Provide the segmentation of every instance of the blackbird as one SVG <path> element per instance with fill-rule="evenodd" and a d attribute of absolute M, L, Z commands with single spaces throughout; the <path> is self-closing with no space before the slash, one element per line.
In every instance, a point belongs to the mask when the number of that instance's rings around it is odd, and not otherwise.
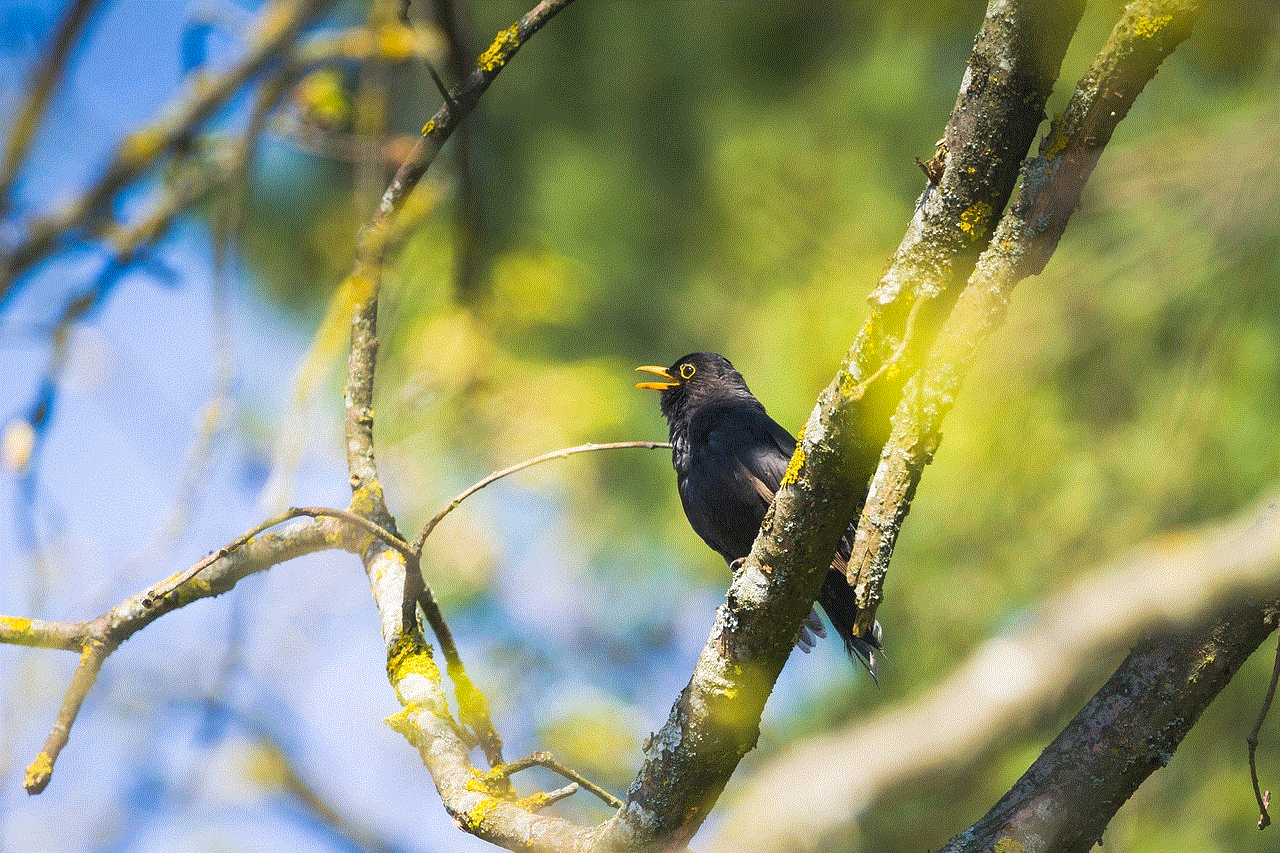
<path fill-rule="evenodd" d="M 661 391 L 660 408 L 667 419 L 680 498 L 692 529 L 735 570 L 747 557 L 797 444 L 793 436 L 769 416 L 730 362 L 718 353 L 698 352 L 681 357 L 670 368 L 643 366 L 636 369 L 656 375 L 662 380 L 637 383 L 637 387 Z M 881 642 L 880 626 L 877 621 L 870 636 L 853 634 L 853 625 L 858 612 L 853 589 L 846 580 L 845 570 L 857 524 L 846 530 L 817 599 L 851 656 L 857 656 L 875 679 Z M 811 613 L 799 641 L 806 652 L 814 642 L 807 630 L 825 636 L 820 618 Z"/>

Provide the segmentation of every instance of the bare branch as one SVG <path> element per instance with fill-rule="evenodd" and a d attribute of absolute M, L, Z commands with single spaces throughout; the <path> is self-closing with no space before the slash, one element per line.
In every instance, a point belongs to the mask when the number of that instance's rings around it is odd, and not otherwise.
<path fill-rule="evenodd" d="M 1130 4 L 1074 92 L 1063 116 L 1055 121 L 1041 145 L 1040 156 L 1028 161 L 1019 195 L 1002 218 L 992 243 L 983 253 L 953 311 L 943 327 L 923 369 L 906 384 L 892 420 L 892 432 L 881 453 L 879 464 L 871 481 L 846 572 L 858 595 L 859 616 L 855 631 L 867 632 L 873 623 L 896 538 L 925 467 L 931 460 L 940 440 L 942 420 L 949 411 L 981 344 L 1002 322 L 1010 292 L 1019 280 L 1042 271 L 1079 200 L 1084 186 L 1114 130 L 1167 55 L 1188 36 L 1200 10 L 1198 2 L 1161 0 Z"/>
<path fill-rule="evenodd" d="M 1274 600 L 1233 605 L 1209 624 L 1142 641 L 1113 675 L 988 814 L 941 849 L 940 853 L 992 853 L 1009 848 L 1035 853 L 1089 853 L 1101 840 L 1103 831 L 1116 812 L 1146 778 L 1168 762 L 1198 717 L 1243 663 L 1275 629 L 1280 603 Z"/>
<path fill-rule="evenodd" d="M 1260 814 L 1257 826 L 1260 831 L 1266 828 L 1272 823 L 1268 811 L 1271 791 L 1261 792 L 1257 773 L 1256 756 L 1259 734 L 1264 723 L 1275 694 L 1278 678 L 1280 678 L 1280 643 L 1278 643 L 1276 655 L 1269 684 L 1257 720 L 1246 741 L 1248 749 L 1248 757 L 1252 786 L 1257 802 Z"/>
<path fill-rule="evenodd" d="M 624 803 L 606 790 L 559 762 L 548 751 L 538 751 L 527 756 L 494 768 L 480 776 L 487 782 L 498 779 L 508 778 L 514 773 L 535 766 L 545 767 L 571 780 L 599 798 L 608 805 L 614 808 L 621 808 Z"/>
<path fill-rule="evenodd" d="M 351 536 L 351 521 L 326 520 L 300 524 L 276 533 L 263 533 L 269 528 L 304 513 L 292 511 L 262 523 L 190 567 L 134 595 L 93 620 L 75 623 L 54 623 L 0 616 L 0 642 L 80 651 L 82 657 L 45 746 L 28 769 L 24 786 L 33 795 L 47 787 L 57 756 L 68 741 L 71 726 L 80 707 L 95 682 L 103 662 L 121 643 L 161 616 L 198 599 L 216 596 L 231 589 L 242 578 L 302 555 L 336 547 L 351 548 L 370 537 Z M 370 524 L 364 520 L 358 524 L 366 529 Z"/>
<path fill-rule="evenodd" d="M 467 673 L 451 631 L 430 586 L 422 579 L 418 586 L 417 601 L 440 646 L 446 662 L 446 670 L 454 686 L 455 699 L 457 703 L 459 724 L 467 728 L 483 751 L 490 768 L 503 766 L 503 742 L 491 719 L 487 698 L 476 686 Z M 422 578 L 420 558 L 416 555 L 408 560 L 408 578 Z M 507 796 L 513 793 L 510 787 L 502 776 L 494 780 Z"/>
<path fill-rule="evenodd" d="M 30 618 L 0 615 L 0 643 L 38 648 L 58 649 L 68 651 L 80 651 L 87 635 L 88 628 L 87 623 L 76 623 L 54 622 Z"/>
<path fill-rule="evenodd" d="M 429 75 L 445 103 L 445 106 L 450 109 L 457 109 L 457 104 L 453 99 L 452 95 L 441 79 L 438 73 L 430 62 L 426 62 L 425 65 Z"/>
<path fill-rule="evenodd" d="M 747 842 L 756 853 L 823 848 L 887 792 L 917 779 L 959 769 L 996 749 L 1060 702 L 1062 695 L 1099 661 L 1122 651 L 1148 631 L 1173 628 L 1181 630 L 1240 600 L 1258 601 L 1280 594 L 1280 526 L 1274 501 L 1213 527 L 1164 536 L 1052 596 L 1015 630 L 991 639 L 972 654 L 950 677 L 923 695 L 841 731 L 807 741 L 765 767 L 735 805 L 712 849 L 718 851 L 740 850 Z"/>
<path fill-rule="evenodd" d="M 89 691 L 92 687 L 105 660 L 119 645 L 119 640 L 104 641 L 94 637 L 85 642 L 79 663 L 68 688 L 52 728 L 41 751 L 27 769 L 23 785 L 30 795 L 40 794 L 50 781 L 53 765 L 69 738 L 70 730 Z"/>
<path fill-rule="evenodd" d="M 417 627 L 416 608 L 420 603 L 452 659 L 455 653 L 446 625 L 415 561 L 376 542 L 361 553 L 380 615 L 388 657 L 388 678 L 405 709 L 387 721 L 417 747 L 432 776 L 445 807 L 463 829 L 510 850 L 573 851 L 590 849 L 597 833 L 564 820 L 533 813 L 563 791 L 523 801 L 511 801 L 509 782 L 504 778 L 495 789 L 479 784 L 464 741 L 449 711 L 439 670 Z M 426 125 L 410 159 L 402 164 L 360 240 L 355 267 L 344 284 L 354 309 L 346 397 L 347 456 L 353 495 L 351 509 L 393 532 L 395 528 L 383 498 L 373 447 L 373 380 L 378 342 L 376 330 L 377 302 L 382 266 L 393 222 L 407 197 L 457 125 L 522 44 L 569 1 L 544 0 L 511 27 L 501 32 L 479 59 L 475 70 L 453 92 L 454 109 L 446 103 Z M 469 682 L 457 682 L 460 701 L 481 696 Z M 483 705 L 475 703 L 471 710 L 483 712 Z"/>
<path fill-rule="evenodd" d="M 525 460 L 495 472 L 475 483 L 456 496 L 451 502 L 428 521 L 413 544 L 414 551 L 420 554 L 425 541 L 440 521 L 471 495 L 497 480 L 530 467 L 549 461 L 568 457 L 579 453 L 630 448 L 654 449 L 671 447 L 669 442 L 635 441 L 592 443 L 557 450 Z"/>
<path fill-rule="evenodd" d="M 884 416 L 893 408 L 905 381 L 936 332 L 936 324 L 954 302 L 958 289 L 993 232 L 998 217 L 1011 195 L 1022 163 L 1033 141 L 1068 44 L 1083 12 L 1084 0 L 1015 0 L 989 3 L 948 122 L 929 166 L 928 182 L 893 260 L 870 297 L 871 312 L 822 399 L 835 409 L 828 424 L 847 427 L 849 448 L 843 454 L 854 467 L 859 490 L 870 476 L 889 430 Z M 908 326 L 918 300 L 930 300 L 919 334 L 912 341 Z M 872 379 L 890 359 L 901 361 L 901 369 L 873 384 Z M 855 389 L 871 392 L 865 400 L 852 394 Z"/>

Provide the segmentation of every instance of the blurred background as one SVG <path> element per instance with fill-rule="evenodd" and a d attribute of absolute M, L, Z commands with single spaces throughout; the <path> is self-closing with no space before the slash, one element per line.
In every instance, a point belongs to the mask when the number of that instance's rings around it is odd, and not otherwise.
<path fill-rule="evenodd" d="M 578 442 L 666 438 L 655 396 L 634 389 L 632 369 L 707 348 L 729 355 L 777 420 L 798 430 L 867 315 L 865 300 L 901 237 L 949 112 L 985 5 L 979 2 L 639 4 L 582 0 L 561 13 L 520 52 L 428 174 L 402 219 L 381 305 L 376 447 L 390 507 L 408 536 L 457 492 L 495 468 Z M 424 61 L 453 83 L 524 5 L 440 0 L 418 9 L 412 38 L 397 23 L 399 4 L 334 3 L 198 127 L 10 278 L 0 299 L 4 465 L 0 489 L 0 613 L 72 620 L 93 617 L 291 504 L 345 506 L 349 498 L 341 428 L 347 321 L 325 321 L 360 231 L 408 146 L 440 102 Z M 880 612 L 889 656 L 877 689 L 832 642 L 790 660 L 768 705 L 759 749 L 746 758 L 725 798 L 786 745 L 910 699 L 949 673 L 979 642 L 1024 617 L 1041 597 L 1147 540 L 1241 512 L 1277 487 L 1280 396 L 1280 5 L 1212 1 L 1195 35 L 1168 60 L 1117 131 L 1048 270 L 1016 288 L 1007 324 L 982 350 L 904 527 Z M 452 827 L 415 752 L 381 720 L 399 708 L 386 682 L 378 624 L 358 559 L 329 553 L 282 565 L 154 623 L 110 657 L 43 795 L 22 792 L 23 769 L 43 744 L 76 661 L 74 654 L 0 646 L 0 850 L 491 850 Z M 497 483 L 464 504 L 428 540 L 424 566 L 514 757 L 542 747 L 621 795 L 693 665 L 729 579 L 724 565 L 686 526 L 666 451 L 627 450 L 548 463 Z M 252 50 L 265 13 L 257 3 L 103 0 L 90 6 L 0 209 L 0 251 L 10 253 L 111 169 L 113 150 L 197 95 Z M 1275 835 L 1258 836 L 1244 747 L 1273 662 L 1262 652 L 1235 678 L 1173 758 L 1121 811 L 1105 836 L 1111 849 L 1148 852 L 1267 849 Z M 848 849 L 934 848 L 983 814 L 1123 658 L 1098 660 L 1060 708 L 963 774 L 914 783 L 856 819 Z M 8 136 L 67 9 L 55 2 L 0 0 L 0 123 Z M 1049 110 L 1059 110 L 1122 7 L 1097 1 L 1078 30 Z M 242 169 L 236 151 L 271 85 L 280 92 Z M 1280 783 L 1280 737 L 1264 729 L 1258 769 L 1264 785 Z M 189 202 L 154 241 L 135 231 L 175 198 Z M 579 820 L 599 821 L 609 812 L 580 793 L 556 808 Z M 370 61 L 350 33 L 383 32 Z M 531 772 L 520 789 L 556 783 Z"/>

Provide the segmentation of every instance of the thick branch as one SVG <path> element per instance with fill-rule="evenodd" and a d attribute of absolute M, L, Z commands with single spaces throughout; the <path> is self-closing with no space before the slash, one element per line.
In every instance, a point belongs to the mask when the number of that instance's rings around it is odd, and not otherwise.
<path fill-rule="evenodd" d="M 845 458 L 856 470 L 853 479 L 862 484 L 870 477 L 888 432 L 887 419 L 916 358 L 927 349 L 929 337 L 992 235 L 996 222 L 1012 193 L 1022 162 L 1033 141 L 1067 47 L 1083 12 L 1084 0 L 996 0 L 990 3 L 965 71 L 953 110 L 938 148 L 929 183 L 891 263 L 871 296 L 871 316 L 861 329 L 836 376 L 824 394 L 838 410 L 838 422 L 851 426 Z M 911 321 L 922 300 L 931 303 L 919 333 L 912 333 Z M 889 360 L 902 361 L 894 370 L 880 372 Z"/>
<path fill-rule="evenodd" d="M 1029 853 L 1090 853 L 1117 810 L 1149 775 L 1165 765 L 1206 707 L 1240 667 L 1275 628 L 1280 602 L 1270 601 L 1239 606 L 1205 626 L 1144 641 L 1001 800 L 981 820 L 949 842 L 939 853 L 987 853 L 1014 848 Z"/>
<path fill-rule="evenodd" d="M 1064 115 L 1056 119 L 1041 146 L 1040 156 L 1028 161 L 1018 198 L 1003 217 L 989 248 L 983 253 L 959 300 L 943 327 L 923 369 L 907 383 L 892 420 L 892 432 L 881 453 L 862 514 L 847 572 L 859 598 L 859 631 L 870 630 L 896 539 L 925 466 L 931 461 L 940 439 L 941 421 L 949 411 L 982 342 L 1002 323 L 1009 295 L 1016 282 L 1041 271 L 1056 246 L 1084 186 L 1113 131 L 1166 56 L 1188 36 L 1199 11 L 1198 1 L 1131 2 L 1105 45 L 1079 83 Z"/>
<path fill-rule="evenodd" d="M 736 804 L 712 850 L 737 851 L 747 844 L 757 853 L 824 848 L 888 791 L 902 788 L 912 780 L 956 772 L 1007 742 L 1058 705 L 1063 695 L 1099 661 L 1118 654 L 1149 630 L 1182 630 L 1241 600 L 1259 601 L 1280 596 L 1280 520 L 1273 500 L 1218 526 L 1163 537 L 1054 595 L 1012 631 L 987 641 L 944 682 L 906 704 L 838 732 L 807 741 L 765 766 Z"/>

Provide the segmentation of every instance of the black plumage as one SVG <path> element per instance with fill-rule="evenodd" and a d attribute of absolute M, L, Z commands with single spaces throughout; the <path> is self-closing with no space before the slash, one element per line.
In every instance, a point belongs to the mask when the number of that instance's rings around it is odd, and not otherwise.
<path fill-rule="evenodd" d="M 732 566 L 749 554 L 762 520 L 785 473 L 796 443 L 792 435 L 771 418 L 729 361 L 716 353 L 687 354 L 669 368 L 647 366 L 636 369 L 660 376 L 662 381 L 637 383 L 639 387 L 661 391 L 660 407 L 668 422 L 679 493 L 687 517 L 695 532 Z M 855 636 L 852 627 L 858 613 L 854 593 L 844 573 L 855 530 L 852 524 L 845 534 L 817 599 L 851 655 L 860 658 L 874 678 L 881 644 L 878 622 L 872 636 Z M 821 622 L 812 614 L 806 627 L 822 635 Z M 803 630 L 801 644 L 807 645 Z"/>

